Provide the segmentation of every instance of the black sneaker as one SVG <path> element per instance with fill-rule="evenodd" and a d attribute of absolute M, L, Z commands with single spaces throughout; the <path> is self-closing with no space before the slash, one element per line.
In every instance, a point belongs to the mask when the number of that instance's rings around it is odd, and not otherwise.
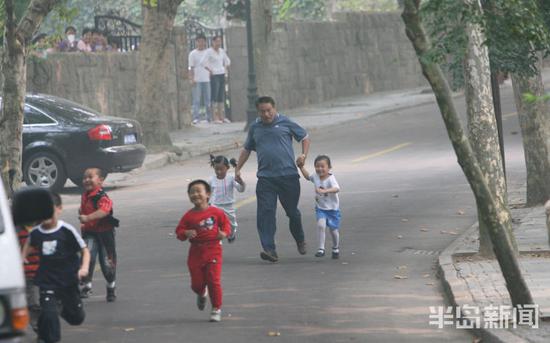
<path fill-rule="evenodd" d="M 81 288 L 80 293 L 80 298 L 85 299 L 89 298 L 91 296 L 92 292 L 92 288 L 87 285 L 85 285 Z"/>
<path fill-rule="evenodd" d="M 325 250 L 323 249 L 319 249 L 315 255 L 315 257 L 324 257 L 325 255 Z"/>
<path fill-rule="evenodd" d="M 236 233 L 232 233 L 232 234 L 228 236 L 227 241 L 228 239 L 228 243 L 233 243 L 236 239 Z"/>
<path fill-rule="evenodd" d="M 260 254 L 261 259 L 272 262 L 274 263 L 278 261 L 278 257 L 276 252 L 274 251 L 262 251 Z"/>
<path fill-rule="evenodd" d="M 332 259 L 339 259 L 340 253 L 339 249 L 337 248 L 333 248 L 332 251 Z"/>
<path fill-rule="evenodd" d="M 306 248 L 306 244 L 304 240 L 303 242 L 301 242 L 297 243 L 297 248 L 298 252 L 302 255 L 305 255 L 307 252 Z"/>
<path fill-rule="evenodd" d="M 114 302 L 116 299 L 115 291 L 115 287 L 109 288 L 111 287 L 107 287 L 107 291 L 106 298 L 107 302 Z"/>

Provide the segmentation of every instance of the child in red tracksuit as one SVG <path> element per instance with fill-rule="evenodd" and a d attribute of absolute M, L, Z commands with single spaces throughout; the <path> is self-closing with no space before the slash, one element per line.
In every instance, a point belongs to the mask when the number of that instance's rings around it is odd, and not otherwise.
<path fill-rule="evenodd" d="M 212 309 L 210 321 L 218 323 L 221 319 L 222 293 L 221 279 L 222 263 L 222 240 L 231 234 L 231 225 L 223 210 L 209 205 L 209 200 L 211 193 L 210 185 L 205 180 L 195 180 L 188 185 L 188 195 L 195 208 L 187 211 L 180 221 L 176 229 L 177 239 L 184 241 L 188 239 L 191 244 L 187 262 L 191 278 L 191 288 L 197 295 L 197 305 L 200 310 L 204 310 L 208 293 L 212 304 Z"/>

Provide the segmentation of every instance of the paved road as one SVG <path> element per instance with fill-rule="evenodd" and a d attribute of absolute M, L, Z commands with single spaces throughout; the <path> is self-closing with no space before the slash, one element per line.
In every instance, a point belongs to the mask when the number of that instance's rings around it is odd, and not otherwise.
<path fill-rule="evenodd" d="M 444 306 L 444 301 L 434 269 L 435 256 L 475 220 L 473 197 L 456 161 L 435 105 L 427 105 L 351 123 L 321 132 L 311 132 L 312 146 L 309 165 L 317 153 L 326 153 L 333 158 L 334 172 L 342 186 L 341 201 L 343 212 L 342 259 L 316 258 L 312 186 L 303 180 L 301 206 L 309 251 L 307 256 L 299 256 L 288 231 L 286 216 L 279 210 L 278 246 L 280 263 L 270 264 L 259 260 L 259 243 L 255 227 L 255 157 L 251 158 L 244 175 L 249 187 L 239 198 L 240 236 L 234 245 L 225 244 L 223 322 L 216 324 L 207 322 L 208 313 L 197 311 L 186 267 L 187 244 L 177 241 L 172 233 L 180 217 L 190 206 L 186 194 L 186 186 L 190 179 L 212 175 L 206 158 L 197 158 L 184 163 L 146 172 L 111 186 L 109 193 L 115 202 L 116 214 L 123 223 L 117 234 L 119 256 L 118 301 L 111 305 L 104 301 L 104 283 L 97 272 L 94 297 L 86 301 L 87 319 L 84 325 L 76 328 L 64 327 L 64 342 L 92 342 L 383 342 L 470 342 L 472 338 L 467 331 L 429 326 L 429 306 Z M 515 178 L 522 176 L 521 136 L 509 133 L 518 130 L 517 118 L 508 115 L 505 124 L 509 176 Z M 77 189 L 70 189 L 63 195 L 66 203 L 65 218 L 75 224 L 78 199 Z M 514 111 L 512 103 L 504 102 L 505 114 Z M 279 337 L 269 337 L 269 331 L 281 333 Z M 230 151 L 228 156 L 237 156 L 237 151 Z"/>

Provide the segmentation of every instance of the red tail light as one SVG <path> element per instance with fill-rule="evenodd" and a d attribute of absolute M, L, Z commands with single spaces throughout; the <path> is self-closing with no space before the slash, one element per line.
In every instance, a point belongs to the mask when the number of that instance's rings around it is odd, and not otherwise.
<path fill-rule="evenodd" d="M 88 131 L 88 137 L 92 140 L 112 140 L 112 135 L 111 126 L 101 124 L 93 128 Z"/>

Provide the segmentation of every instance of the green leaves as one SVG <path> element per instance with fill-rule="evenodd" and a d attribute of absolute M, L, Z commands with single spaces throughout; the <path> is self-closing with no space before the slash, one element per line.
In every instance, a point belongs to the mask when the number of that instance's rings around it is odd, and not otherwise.
<path fill-rule="evenodd" d="M 325 1 L 315 0 L 274 0 L 274 12 L 277 16 L 278 20 L 284 21 L 293 20 L 322 20 L 327 18 Z"/>
<path fill-rule="evenodd" d="M 432 40 L 432 48 L 422 57 L 428 62 L 441 64 L 446 71 L 450 76 L 452 88 L 456 90 L 462 87 L 464 83 L 463 68 L 463 60 L 466 53 L 468 38 L 465 29 L 467 20 L 473 20 L 474 16 L 464 4 L 463 1 L 453 0 L 428 0 L 423 3 L 421 9 L 420 14 L 427 30 L 428 34 Z"/>
<path fill-rule="evenodd" d="M 535 94 L 529 93 L 523 93 L 522 96 L 523 100 L 527 103 L 533 104 L 537 102 L 545 102 L 550 100 L 550 94 L 545 95 L 541 96 L 536 96 Z"/>
<path fill-rule="evenodd" d="M 465 27 L 467 23 L 475 23 L 481 25 L 486 36 L 486 43 L 489 49 L 492 68 L 505 73 L 515 73 L 526 76 L 532 76 L 536 71 L 536 65 L 541 51 L 545 56 L 550 50 L 550 5 L 548 0 L 482 0 L 484 10 L 482 14 L 466 5 L 463 0 L 425 0 L 421 9 L 422 18 L 433 43 L 433 49 L 424 57 L 433 62 L 442 63 L 452 77 L 454 89 L 463 85 L 463 60 L 465 55 L 467 42 Z"/>
<path fill-rule="evenodd" d="M 536 65 L 541 51 L 545 55 L 550 49 L 550 33 L 544 17 L 548 12 L 541 11 L 537 1 L 527 0 L 485 0 L 485 11 L 487 38 L 491 59 L 497 69 L 504 72 L 515 73 L 526 76 L 530 76 L 536 73 Z"/>

